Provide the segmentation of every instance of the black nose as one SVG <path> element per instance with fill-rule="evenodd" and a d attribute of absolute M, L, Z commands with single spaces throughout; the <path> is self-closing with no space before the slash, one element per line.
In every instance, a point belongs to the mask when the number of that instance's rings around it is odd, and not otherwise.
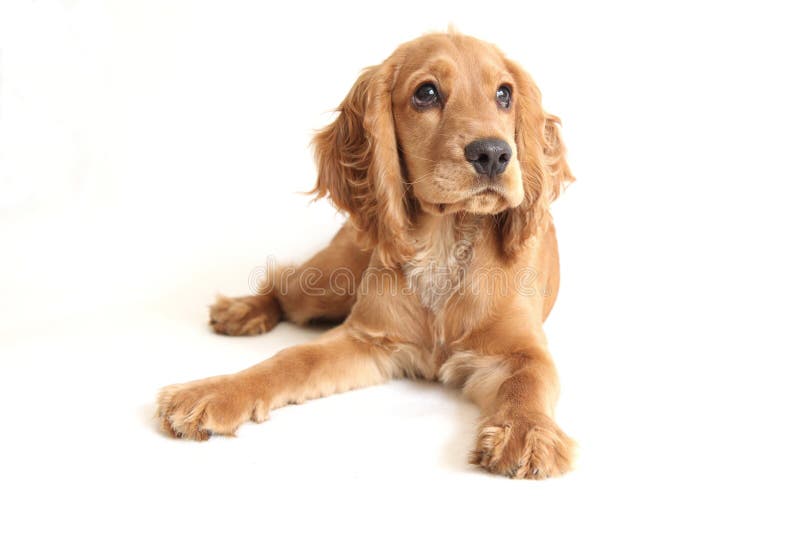
<path fill-rule="evenodd" d="M 511 157 L 512 153 L 511 147 L 505 141 L 498 139 L 479 139 L 468 144 L 465 148 L 465 158 L 472 164 L 479 175 L 487 176 L 491 179 L 501 174 L 505 169 Z"/>

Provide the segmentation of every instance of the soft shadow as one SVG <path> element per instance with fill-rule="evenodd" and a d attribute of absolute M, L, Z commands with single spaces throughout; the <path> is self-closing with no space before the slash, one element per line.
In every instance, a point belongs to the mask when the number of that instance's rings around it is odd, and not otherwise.
<path fill-rule="evenodd" d="M 157 414 L 157 410 L 154 403 L 148 403 L 146 404 L 140 405 L 137 411 L 139 419 L 143 426 L 150 429 L 154 433 L 162 437 L 169 438 L 161 429 Z"/>
<path fill-rule="evenodd" d="M 441 383 L 414 380 L 408 381 L 412 388 L 416 389 L 421 393 L 428 393 L 435 390 L 448 401 L 452 409 L 450 410 L 455 417 L 454 429 L 440 453 L 440 465 L 447 470 L 461 472 L 468 472 L 481 471 L 469 463 L 469 456 L 474 446 L 479 416 L 479 410 L 475 405 L 463 397 L 460 390 L 446 386 Z"/>

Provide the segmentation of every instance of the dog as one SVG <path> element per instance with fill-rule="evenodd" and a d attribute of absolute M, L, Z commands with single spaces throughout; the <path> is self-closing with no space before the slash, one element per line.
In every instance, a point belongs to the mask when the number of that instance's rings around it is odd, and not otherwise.
<path fill-rule="evenodd" d="M 210 324 L 218 334 L 251 335 L 270 331 L 282 318 L 300 324 L 321 320 L 340 322 L 314 342 L 291 347 L 244 371 L 166 387 L 157 396 L 157 415 L 164 431 L 175 437 L 204 440 L 213 434 L 232 435 L 244 421 L 264 422 L 272 409 L 405 376 L 438 381 L 460 388 L 480 408 L 481 418 L 471 462 L 491 472 L 518 478 L 543 479 L 570 471 L 576 445 L 553 420 L 559 385 L 542 326 L 554 303 L 559 285 L 559 258 L 550 205 L 573 178 L 565 157 L 558 118 L 543 111 L 540 92 L 530 76 L 492 44 L 452 32 L 425 35 L 402 45 L 381 64 L 364 70 L 338 109 L 338 117 L 313 137 L 318 176 L 313 195 L 327 198 L 349 217 L 328 246 L 299 267 L 274 268 L 256 294 L 237 298 L 220 297 L 210 310 Z"/>

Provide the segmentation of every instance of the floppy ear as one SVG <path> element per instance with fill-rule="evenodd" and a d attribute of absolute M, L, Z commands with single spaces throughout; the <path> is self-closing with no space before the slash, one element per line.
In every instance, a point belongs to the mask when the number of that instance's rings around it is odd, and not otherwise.
<path fill-rule="evenodd" d="M 409 223 L 409 208 L 405 182 L 402 174 L 394 129 L 391 96 L 396 69 L 387 62 L 382 65 L 368 68 L 362 73 L 338 109 L 339 115 L 332 123 L 317 133 L 313 140 L 318 171 L 318 182 L 312 191 L 318 199 L 327 195 L 337 208 L 349 214 L 350 220 L 358 230 L 363 244 L 366 248 L 374 246 L 380 260 L 386 265 L 396 265 L 411 256 L 406 234 Z"/>
<path fill-rule="evenodd" d="M 515 142 L 523 179 L 524 201 L 517 207 L 497 215 L 504 254 L 513 256 L 530 236 L 546 229 L 550 222 L 549 206 L 559 195 L 565 185 L 574 180 L 565 157 L 566 150 L 562 142 L 559 127 L 561 122 L 557 117 L 544 112 L 541 105 L 541 93 L 529 75 L 515 63 L 508 61 L 508 67 L 515 80 L 515 90 L 514 94 L 516 119 Z"/>

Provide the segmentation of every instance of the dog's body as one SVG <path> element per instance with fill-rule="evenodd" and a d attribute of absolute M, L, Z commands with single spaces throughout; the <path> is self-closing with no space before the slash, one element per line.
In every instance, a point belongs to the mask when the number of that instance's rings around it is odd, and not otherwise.
<path fill-rule="evenodd" d="M 538 90 L 526 73 L 491 46 L 468 37 L 450 33 L 426 36 L 401 46 L 384 64 L 366 70 L 343 103 L 338 118 L 314 138 L 319 172 L 316 194 L 329 198 L 351 217 L 328 247 L 300 267 L 273 271 L 260 294 L 236 299 L 220 298 L 211 310 L 211 324 L 217 332 L 234 335 L 266 333 L 282 318 L 301 324 L 316 319 L 345 321 L 313 343 L 289 348 L 243 372 L 164 388 L 159 397 L 159 413 L 164 429 L 176 436 L 205 440 L 210 433 L 231 434 L 246 420 L 263 421 L 273 408 L 404 376 L 414 376 L 458 386 L 480 407 L 483 416 L 472 461 L 492 471 L 517 477 L 542 478 L 563 473 L 570 468 L 574 445 L 552 420 L 559 386 L 542 328 L 560 285 L 557 245 L 548 205 L 571 178 L 555 118 L 542 112 Z"/>

